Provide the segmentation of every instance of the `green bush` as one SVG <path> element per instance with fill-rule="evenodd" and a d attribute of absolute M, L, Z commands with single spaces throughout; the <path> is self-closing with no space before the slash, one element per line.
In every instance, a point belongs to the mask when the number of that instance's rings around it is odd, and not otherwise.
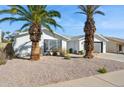
<path fill-rule="evenodd" d="M 79 51 L 78 52 L 79 55 L 83 55 L 84 54 L 83 50 Z"/>
<path fill-rule="evenodd" d="M 66 55 L 65 54 L 64 59 L 66 59 L 70 60 L 72 58 L 68 55 Z"/>
<path fill-rule="evenodd" d="M 107 73 L 107 69 L 104 67 L 100 68 L 96 71 L 103 74 L 106 73 Z"/>
<path fill-rule="evenodd" d="M 0 65 L 5 64 L 6 64 L 7 60 L 6 59 L 6 55 L 2 48 L 0 50 Z"/>
<path fill-rule="evenodd" d="M 67 51 L 69 51 L 69 53 L 73 53 L 73 49 L 71 48 Z"/>

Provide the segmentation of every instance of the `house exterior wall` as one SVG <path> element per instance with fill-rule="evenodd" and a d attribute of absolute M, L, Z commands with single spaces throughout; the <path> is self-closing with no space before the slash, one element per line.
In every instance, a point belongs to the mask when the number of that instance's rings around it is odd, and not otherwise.
<path fill-rule="evenodd" d="M 71 47 L 73 50 L 73 52 L 78 51 L 79 51 L 79 40 L 70 40 L 69 42 L 68 40 L 67 47 L 68 51 Z"/>
<path fill-rule="evenodd" d="M 97 42 L 102 41 L 96 38 L 94 38 L 94 42 Z"/>
<path fill-rule="evenodd" d="M 117 53 L 118 52 L 117 45 L 115 42 L 110 41 L 108 42 L 107 43 L 107 52 L 110 53 Z"/>
<path fill-rule="evenodd" d="M 15 40 L 13 44 L 14 50 L 16 55 L 20 57 L 24 57 L 25 56 L 30 55 L 31 51 L 31 46 L 32 44 L 29 38 L 29 35 L 25 35 L 25 36 L 17 38 Z"/>
<path fill-rule="evenodd" d="M 84 49 L 84 40 L 80 40 L 79 43 L 79 51 L 85 50 Z"/>
<path fill-rule="evenodd" d="M 67 41 L 62 40 L 62 50 L 65 50 L 66 52 L 67 48 Z"/>
<path fill-rule="evenodd" d="M 13 45 L 15 52 L 16 55 L 20 57 L 25 57 L 30 55 L 31 53 L 31 49 L 32 43 L 29 38 L 30 38 L 29 35 L 25 35 L 20 37 L 19 37 L 15 39 Z M 42 53 L 41 54 L 45 53 L 44 52 L 44 48 L 43 50 L 44 46 L 44 39 L 48 39 L 57 40 L 62 40 L 62 46 L 62 49 L 63 47 L 66 51 L 67 46 L 67 42 L 68 41 L 64 40 L 63 41 L 61 37 L 59 39 L 58 35 L 57 37 L 51 36 L 53 35 L 48 35 L 45 33 L 43 33 L 41 37 L 41 39 L 39 43 L 40 48 L 41 46 L 41 51 Z"/>
<path fill-rule="evenodd" d="M 106 44 L 107 48 L 107 52 L 110 53 L 119 53 L 119 43 L 112 41 L 107 42 L 107 46 Z M 124 45 L 122 45 L 122 53 L 124 53 Z"/>
<path fill-rule="evenodd" d="M 106 53 L 106 42 L 103 42 L 103 53 Z"/>
<path fill-rule="evenodd" d="M 74 50 L 73 53 L 76 49 L 77 53 L 78 51 L 82 51 L 83 50 L 84 52 L 84 39 L 81 39 L 77 40 L 72 40 L 68 41 L 68 45 L 67 43 L 68 49 L 72 48 Z M 101 53 L 106 53 L 106 42 L 101 40 L 100 38 L 96 38 L 95 36 L 94 41 L 95 42 L 102 42 L 103 44 L 102 49 L 103 47 L 103 52 Z M 95 49 L 100 49 L 99 46 L 95 46 L 96 48 Z M 97 47 L 98 47 L 99 48 L 97 48 Z"/>
<path fill-rule="evenodd" d="M 122 47 L 122 51 L 124 54 L 124 44 Z"/>

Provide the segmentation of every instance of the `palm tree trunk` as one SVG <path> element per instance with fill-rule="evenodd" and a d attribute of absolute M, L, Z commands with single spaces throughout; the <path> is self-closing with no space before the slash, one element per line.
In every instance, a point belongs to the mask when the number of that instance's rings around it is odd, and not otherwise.
<path fill-rule="evenodd" d="M 40 55 L 41 51 L 40 52 L 39 42 L 41 38 L 41 33 L 42 35 L 41 30 L 41 26 L 39 24 L 33 23 L 29 30 L 30 38 L 30 39 L 32 42 L 31 56 L 31 60 L 39 60 L 40 59 Z"/>
<path fill-rule="evenodd" d="M 95 23 L 93 19 L 87 19 L 87 21 L 86 21 L 84 30 L 85 34 L 85 50 L 86 52 L 84 57 L 87 58 L 93 58 L 94 42 L 94 34 L 96 30 L 95 25 Z"/>
<path fill-rule="evenodd" d="M 39 60 L 40 58 L 40 51 L 39 42 L 32 42 L 32 46 L 31 55 L 31 60 Z"/>

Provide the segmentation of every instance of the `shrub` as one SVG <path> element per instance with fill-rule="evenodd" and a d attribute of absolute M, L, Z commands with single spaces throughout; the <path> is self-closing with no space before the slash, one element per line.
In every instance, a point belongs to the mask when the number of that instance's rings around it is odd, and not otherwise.
<path fill-rule="evenodd" d="M 79 55 L 83 55 L 84 54 L 83 50 L 79 51 L 78 52 Z"/>
<path fill-rule="evenodd" d="M 68 52 L 64 49 L 63 49 L 61 50 L 60 51 L 60 55 L 64 57 L 67 53 Z"/>
<path fill-rule="evenodd" d="M 105 74 L 103 73 L 107 73 L 107 69 L 104 67 L 100 68 L 96 71 L 98 72 L 101 73 Z"/>
<path fill-rule="evenodd" d="M 7 60 L 6 59 L 6 55 L 2 48 L 0 50 L 0 65 L 5 64 L 6 64 Z"/>
<path fill-rule="evenodd" d="M 55 51 L 53 51 L 53 56 L 57 56 L 57 52 Z"/>
<path fill-rule="evenodd" d="M 9 43 L 5 46 L 4 51 L 6 53 L 6 57 L 9 59 L 12 59 L 14 56 L 14 50 L 12 46 L 12 43 Z"/>
<path fill-rule="evenodd" d="M 69 53 L 73 53 L 73 49 L 71 47 L 69 50 Z"/>
<path fill-rule="evenodd" d="M 68 54 L 64 56 L 64 59 L 66 59 L 70 60 L 71 59 L 70 54 L 69 56 Z"/>

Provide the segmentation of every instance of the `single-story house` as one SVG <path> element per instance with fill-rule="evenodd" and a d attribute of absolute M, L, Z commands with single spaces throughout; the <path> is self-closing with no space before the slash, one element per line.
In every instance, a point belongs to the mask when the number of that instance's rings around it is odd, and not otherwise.
<path fill-rule="evenodd" d="M 124 53 L 124 39 L 122 39 L 114 37 L 106 37 L 109 41 L 107 43 L 107 52 L 112 53 Z"/>
<path fill-rule="evenodd" d="M 49 31 L 50 30 L 43 29 L 43 32 L 41 36 L 41 42 L 40 40 L 39 45 L 41 49 L 41 54 L 45 54 L 47 51 L 51 51 L 56 49 L 60 49 L 64 51 L 68 50 L 67 49 L 67 41 L 70 39 L 67 37 L 54 32 L 54 34 Z M 13 43 L 13 47 L 16 55 L 19 57 L 25 57 L 30 55 L 31 53 L 31 48 L 32 44 L 30 40 L 30 35 L 29 37 L 28 31 L 26 32 L 19 33 L 19 34 L 15 36 L 15 39 Z"/>
<path fill-rule="evenodd" d="M 74 54 L 75 52 L 78 53 L 80 51 L 84 51 L 84 44 L 85 36 L 83 35 L 78 35 L 80 36 L 76 36 L 70 37 L 72 38 L 68 41 L 67 45 L 67 49 L 70 50 L 71 49 Z M 108 42 L 108 41 L 105 37 L 101 36 L 103 35 L 95 34 L 94 39 L 94 52 L 101 53 L 106 53 L 106 42 Z"/>

